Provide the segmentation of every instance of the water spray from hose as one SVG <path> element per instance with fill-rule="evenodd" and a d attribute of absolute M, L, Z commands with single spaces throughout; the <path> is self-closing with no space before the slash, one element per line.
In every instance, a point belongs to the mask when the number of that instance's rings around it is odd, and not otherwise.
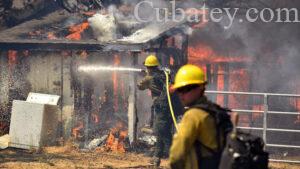
<path fill-rule="evenodd" d="M 107 71 L 115 71 L 132 72 L 142 72 L 143 70 L 143 69 L 127 67 L 123 67 L 107 66 L 96 66 L 88 65 L 90 66 L 84 65 L 80 66 L 78 68 L 79 71 L 88 73 L 89 72 Z"/>
<path fill-rule="evenodd" d="M 78 69 L 79 71 L 88 73 L 90 72 L 107 71 L 115 71 L 132 72 L 140 72 L 144 71 L 143 69 L 127 67 L 123 67 L 107 66 L 83 65 L 81 66 L 79 66 Z M 177 131 L 178 129 L 178 128 L 175 115 L 174 112 L 170 95 L 169 88 L 169 78 L 170 70 L 166 68 L 163 69 L 163 70 L 165 74 L 166 78 L 166 83 L 165 85 L 167 93 L 168 102 L 170 110 L 170 111 L 174 125 Z"/>

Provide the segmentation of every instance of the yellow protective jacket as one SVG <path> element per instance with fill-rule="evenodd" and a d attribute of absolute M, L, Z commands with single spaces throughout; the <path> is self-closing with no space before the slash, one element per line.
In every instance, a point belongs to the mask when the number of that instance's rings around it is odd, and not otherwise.
<path fill-rule="evenodd" d="M 218 147 L 216 126 L 214 118 L 206 112 L 198 108 L 192 108 L 187 110 L 184 114 L 182 119 L 179 125 L 179 128 L 176 134 L 174 135 L 172 145 L 170 151 L 169 161 L 172 168 L 189 169 L 198 169 L 198 160 L 196 151 L 195 146 L 195 142 L 198 141 L 202 143 L 201 150 L 201 157 L 208 157 L 212 156 L 212 152 L 202 146 L 207 147 L 212 150 L 217 150 Z M 197 103 L 206 101 L 206 97 L 202 96 L 197 102 Z"/>
<path fill-rule="evenodd" d="M 155 101 L 156 98 L 161 96 L 163 89 L 164 91 L 165 83 L 165 76 L 164 72 L 158 69 L 156 70 L 154 70 L 151 74 L 147 72 L 147 74 L 137 85 L 138 89 L 141 90 L 149 89 L 151 92 L 152 97 Z"/>

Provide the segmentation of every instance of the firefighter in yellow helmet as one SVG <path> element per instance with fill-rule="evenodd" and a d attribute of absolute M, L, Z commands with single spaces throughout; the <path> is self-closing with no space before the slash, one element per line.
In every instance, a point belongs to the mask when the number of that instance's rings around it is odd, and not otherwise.
<path fill-rule="evenodd" d="M 154 132 L 157 137 L 157 142 L 155 146 L 154 152 L 154 156 L 151 161 L 155 166 L 160 166 L 160 158 L 168 156 L 170 145 L 171 147 L 172 135 L 171 131 L 172 125 L 172 120 L 169 107 L 168 105 L 166 89 L 165 83 L 166 81 L 166 77 L 163 71 L 159 69 L 159 61 L 155 55 L 149 55 L 146 59 L 144 63 L 147 69 L 147 73 L 145 77 L 138 83 L 137 87 L 141 90 L 149 89 L 151 92 L 153 103 L 151 109 L 154 110 L 154 119 L 153 124 Z"/>
<path fill-rule="evenodd" d="M 177 133 L 174 135 L 170 152 L 169 161 L 172 169 L 217 169 L 219 163 L 221 152 L 220 154 L 217 133 L 217 129 L 215 120 L 208 111 L 200 107 L 208 107 L 217 105 L 207 100 L 204 94 L 206 83 L 205 75 L 203 70 L 197 66 L 188 64 L 181 67 L 178 71 L 175 77 L 175 81 L 173 87 L 177 92 L 182 103 L 186 109 L 181 121 L 180 121 Z"/>

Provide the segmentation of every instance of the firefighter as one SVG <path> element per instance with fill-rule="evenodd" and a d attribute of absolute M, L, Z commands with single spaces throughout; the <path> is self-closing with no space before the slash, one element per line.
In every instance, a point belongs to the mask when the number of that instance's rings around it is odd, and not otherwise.
<path fill-rule="evenodd" d="M 157 138 L 157 142 L 154 151 L 154 155 L 151 161 L 155 166 L 160 166 L 160 159 L 163 157 L 167 157 L 171 143 L 172 139 L 171 129 L 172 121 L 169 108 L 167 99 L 165 83 L 166 77 L 163 71 L 159 69 L 159 63 L 157 57 L 154 55 L 150 55 L 145 59 L 144 65 L 147 68 L 145 77 L 138 83 L 138 89 L 141 90 L 149 89 L 151 92 L 153 102 L 152 107 L 154 110 L 154 133 Z"/>
<path fill-rule="evenodd" d="M 179 124 L 178 130 L 176 134 L 174 134 L 172 145 L 170 149 L 170 154 L 169 161 L 172 169 L 217 169 L 220 156 L 216 156 L 214 152 L 217 152 L 218 146 L 216 125 L 213 117 L 207 112 L 196 106 L 202 104 L 207 105 L 211 104 L 204 95 L 206 83 L 205 76 L 203 70 L 197 66 L 188 64 L 181 67 L 178 71 L 175 77 L 175 82 L 173 87 L 177 92 L 182 103 L 185 106 L 186 110 Z"/>

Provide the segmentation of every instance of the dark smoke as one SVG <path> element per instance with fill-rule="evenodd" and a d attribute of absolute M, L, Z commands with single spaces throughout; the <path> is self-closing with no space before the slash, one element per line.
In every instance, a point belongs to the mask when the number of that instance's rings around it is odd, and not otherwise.
<path fill-rule="evenodd" d="M 294 93 L 298 91 L 290 91 L 289 84 L 296 83 L 296 80 L 300 78 L 300 65 L 299 67 L 300 59 L 300 51 L 299 47 L 300 43 L 300 34 L 299 23 L 291 23 L 287 24 L 281 23 L 240 23 L 236 21 L 230 29 L 224 29 L 222 24 L 214 23 L 210 23 L 204 28 L 200 30 L 196 30 L 190 38 L 190 45 L 192 46 L 201 43 L 211 46 L 219 55 L 226 56 L 247 56 L 252 58 L 253 62 L 247 64 L 248 66 L 249 72 L 257 72 L 259 76 L 251 77 L 255 82 L 250 90 L 257 92 Z"/>
<path fill-rule="evenodd" d="M 247 62 L 244 66 L 250 76 L 249 83 L 249 92 L 285 93 L 300 94 L 300 23 L 265 23 L 261 22 L 251 23 L 244 22 L 240 24 L 238 17 L 229 29 L 223 29 L 227 23 L 213 23 L 209 22 L 204 28 L 194 31 L 190 37 L 189 46 L 195 46 L 201 42 L 213 48 L 216 53 L 221 56 L 233 56 L 237 57 L 242 56 L 246 56 L 252 58 L 252 62 Z M 299 129 L 299 124 L 295 123 L 297 117 L 292 115 L 278 114 L 280 115 L 268 114 L 267 121 L 268 128 L 295 129 Z M 267 143 L 272 144 L 290 144 L 299 145 L 299 135 L 296 133 L 272 132 L 268 132 L 267 137 Z M 269 110 L 276 111 L 288 111 L 295 112 L 299 111 L 292 103 L 290 98 L 276 97 L 269 97 Z M 262 126 L 262 120 L 258 119 L 251 124 L 251 127 Z M 299 3 L 284 5 L 282 1 L 281 6 L 297 7 L 299 12 L 300 7 Z M 282 149 L 273 149 L 269 149 L 271 153 L 283 153 Z M 253 103 L 257 104 L 261 104 L 263 100 L 257 99 L 253 99 Z M 292 149 L 283 150 L 290 153 L 300 154 Z M 247 105 L 251 105 L 251 101 L 243 104 Z M 287 1 L 287 3 L 292 1 Z"/>

